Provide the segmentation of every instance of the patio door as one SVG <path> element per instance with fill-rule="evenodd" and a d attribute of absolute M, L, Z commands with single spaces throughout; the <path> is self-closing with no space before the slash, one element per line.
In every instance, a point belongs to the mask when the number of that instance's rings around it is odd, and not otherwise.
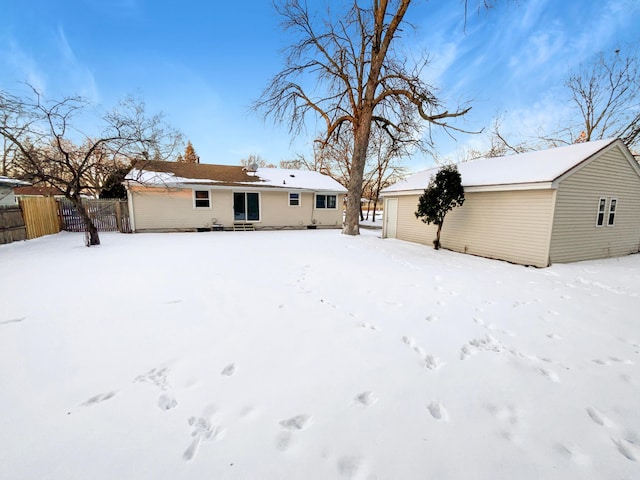
<path fill-rule="evenodd" d="M 259 193 L 255 192 L 234 192 L 234 221 L 239 222 L 243 222 L 260 221 Z"/>

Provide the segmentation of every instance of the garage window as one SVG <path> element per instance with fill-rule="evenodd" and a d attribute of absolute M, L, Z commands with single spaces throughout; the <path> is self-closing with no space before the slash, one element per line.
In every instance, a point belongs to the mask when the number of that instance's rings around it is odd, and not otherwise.
<path fill-rule="evenodd" d="M 612 226 L 614 225 L 616 209 L 617 207 L 617 199 L 611 197 L 609 207 L 609 212 L 607 224 L 608 226 Z"/>

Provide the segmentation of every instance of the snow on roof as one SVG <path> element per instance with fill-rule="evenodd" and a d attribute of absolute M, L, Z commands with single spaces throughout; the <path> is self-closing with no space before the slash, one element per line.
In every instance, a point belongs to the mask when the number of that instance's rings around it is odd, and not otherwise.
<path fill-rule="evenodd" d="M 489 158 L 483 158 L 457 164 L 464 187 L 525 184 L 551 182 L 572 168 L 614 142 L 617 139 L 605 139 L 596 141 L 574 144 L 567 146 L 501 157 Z M 418 190 L 424 190 L 427 186 L 431 177 L 438 171 L 438 166 L 417 173 L 383 190 L 382 193 Z"/>
<path fill-rule="evenodd" d="M 15 186 L 15 187 L 23 185 L 32 185 L 28 182 L 4 176 L 0 176 L 0 185 L 2 185 Z"/>
<path fill-rule="evenodd" d="M 125 179 L 134 182 L 147 185 L 180 186 L 199 184 L 222 185 L 226 186 L 241 185 L 299 190 L 346 192 L 345 188 L 332 178 L 319 172 L 273 168 L 258 168 L 255 173 L 247 172 L 240 166 L 234 166 L 203 164 L 188 164 L 172 162 L 146 162 L 137 169 L 132 169 Z"/>
<path fill-rule="evenodd" d="M 264 183 L 270 186 L 276 186 L 284 188 L 320 191 L 328 191 L 346 193 L 346 188 L 329 176 L 314 171 L 296 170 L 273 168 L 258 168 L 256 174 Z"/>

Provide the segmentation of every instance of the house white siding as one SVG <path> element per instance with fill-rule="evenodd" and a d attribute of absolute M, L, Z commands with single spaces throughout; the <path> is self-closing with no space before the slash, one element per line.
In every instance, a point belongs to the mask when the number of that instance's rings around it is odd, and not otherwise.
<path fill-rule="evenodd" d="M 640 247 L 640 179 L 637 173 L 631 166 L 619 147 L 615 147 L 595 159 L 559 183 L 550 252 L 551 261 L 560 263 L 617 256 L 638 252 Z M 606 199 L 604 226 L 596 226 L 599 198 Z M 608 227 L 607 223 L 611 197 L 617 199 L 614 225 Z"/>
<path fill-rule="evenodd" d="M 253 222 L 256 228 L 305 228 L 311 225 L 322 227 L 338 227 L 342 225 L 342 208 L 343 194 L 338 195 L 338 209 L 315 209 L 315 198 L 313 192 L 300 192 L 300 206 L 289 206 L 289 192 L 284 190 L 258 190 L 250 188 L 237 187 L 225 189 L 209 189 L 210 208 L 194 208 L 193 189 L 146 187 L 132 187 L 129 192 L 135 213 L 135 230 L 139 232 L 144 231 L 162 231 L 191 230 L 199 228 L 209 228 L 215 224 L 232 227 L 234 223 L 233 192 L 259 192 L 260 220 Z M 207 190 L 206 186 L 198 189 Z"/>
<path fill-rule="evenodd" d="M 446 215 L 441 235 L 441 243 L 443 247 L 451 250 L 528 265 L 543 267 L 548 265 L 549 253 L 548 249 L 553 217 L 554 190 L 525 190 L 523 191 L 475 192 L 465 194 L 466 200 L 462 207 L 455 208 Z M 415 217 L 419 195 L 398 196 L 397 238 L 432 246 L 437 227 L 433 225 L 427 225 Z"/>
<path fill-rule="evenodd" d="M 136 187 L 130 189 L 129 193 L 135 212 L 135 231 L 158 231 L 189 230 L 200 228 L 208 228 L 217 223 L 224 224 L 233 224 L 232 195 L 231 191 L 222 191 L 210 190 L 210 202 L 211 208 L 194 208 L 193 189 L 185 189 L 155 188 L 147 187 Z M 202 190 L 207 190 L 203 186 Z"/>

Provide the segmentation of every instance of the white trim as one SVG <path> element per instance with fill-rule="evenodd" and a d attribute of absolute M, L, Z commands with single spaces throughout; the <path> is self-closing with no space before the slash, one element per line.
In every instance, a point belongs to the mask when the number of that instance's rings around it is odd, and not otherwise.
<path fill-rule="evenodd" d="M 193 209 L 196 210 L 204 210 L 206 209 L 211 210 L 212 208 L 212 198 L 210 189 L 204 189 L 202 188 L 198 189 L 194 188 L 193 190 L 192 188 Z M 197 200 L 205 200 L 202 198 L 196 198 L 196 192 L 206 192 L 207 194 L 208 207 L 201 206 L 197 206 L 196 203 Z"/>
<path fill-rule="evenodd" d="M 556 209 L 558 193 L 557 188 L 552 191 L 552 199 L 549 218 L 548 230 L 549 234 L 546 240 L 546 245 L 545 245 L 547 266 L 551 266 L 551 245 L 553 240 Z"/>
<path fill-rule="evenodd" d="M 289 191 L 291 192 L 287 192 L 288 205 L 289 207 L 300 208 L 302 203 L 302 201 L 301 203 L 302 197 L 301 192 L 297 191 Z M 297 200 L 298 204 L 296 205 L 292 205 L 291 202 L 291 195 L 297 195 Z"/>
<path fill-rule="evenodd" d="M 129 214 L 129 220 L 132 232 L 136 232 L 135 210 L 134 207 L 134 198 L 133 200 L 134 193 L 129 187 L 128 181 L 125 186 L 127 193 L 127 199 Z"/>
<path fill-rule="evenodd" d="M 314 198 L 314 204 L 313 206 L 314 210 L 337 210 L 338 208 L 338 204 L 339 196 L 338 194 L 326 193 L 315 193 Z M 331 196 L 335 197 L 335 205 L 334 207 L 330 207 L 318 208 L 317 205 L 317 197 L 320 195 L 327 197 Z M 325 206 L 327 203 L 327 198 L 325 198 Z"/>
<path fill-rule="evenodd" d="M 534 183 L 510 184 L 479 186 L 465 186 L 464 189 L 465 193 L 484 192 L 511 191 L 538 190 L 557 189 L 558 185 L 553 182 L 538 182 Z M 413 189 L 415 190 L 391 191 L 381 193 L 381 197 L 405 196 L 412 195 L 421 195 L 424 193 L 424 189 Z"/>
<path fill-rule="evenodd" d="M 233 222 L 235 223 L 239 222 L 248 223 L 258 223 L 262 222 L 262 214 L 261 195 L 259 191 L 232 190 L 232 194 L 231 198 L 232 202 L 232 208 Z M 250 193 L 258 195 L 258 220 L 252 220 L 246 219 L 247 215 L 247 199 L 246 194 Z M 245 194 L 245 220 L 240 220 L 235 218 L 235 194 Z"/>
<path fill-rule="evenodd" d="M 618 201 L 616 197 L 613 197 L 609 198 L 609 207 L 607 211 L 608 212 L 606 218 L 606 225 L 607 227 L 611 227 L 615 226 L 615 217 L 617 212 L 618 202 L 617 204 Z M 611 221 L 611 215 L 613 215 L 613 221 Z"/>
<path fill-rule="evenodd" d="M 597 206 L 596 227 L 598 228 L 604 226 L 607 219 L 606 217 L 607 211 L 607 197 L 599 197 Z M 600 223 L 600 215 L 602 215 L 602 223 Z"/>

